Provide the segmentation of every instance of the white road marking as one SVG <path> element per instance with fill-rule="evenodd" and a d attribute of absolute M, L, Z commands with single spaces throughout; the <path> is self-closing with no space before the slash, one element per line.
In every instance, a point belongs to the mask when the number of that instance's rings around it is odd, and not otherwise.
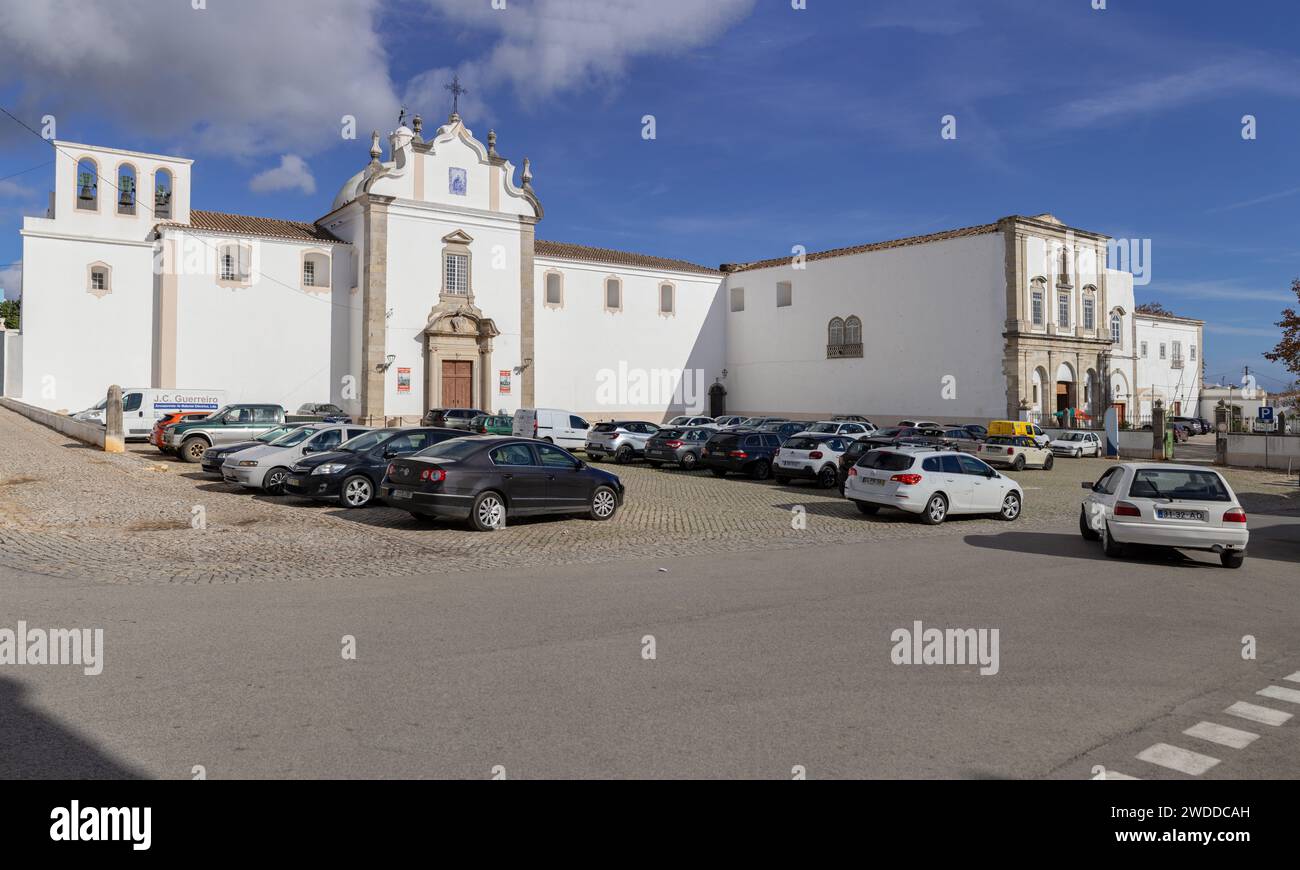
<path fill-rule="evenodd" d="M 1270 686 L 1266 688 L 1258 691 L 1255 694 L 1262 696 L 1278 700 L 1283 700 L 1293 703 L 1300 704 L 1300 690 L 1277 686 Z"/>
<path fill-rule="evenodd" d="M 1107 770 L 1104 777 L 1105 780 L 1138 780 L 1139 778 L 1131 776 L 1115 771 Z"/>
<path fill-rule="evenodd" d="M 1220 763 L 1219 759 L 1163 743 L 1158 743 L 1142 751 L 1136 757 L 1141 760 L 1197 777 Z"/>
<path fill-rule="evenodd" d="M 1292 718 L 1292 714 L 1245 702 L 1238 701 L 1225 710 L 1226 713 L 1255 722 L 1272 726 L 1280 726 Z"/>
<path fill-rule="evenodd" d="M 1296 682 L 1300 682 L 1300 671 L 1291 674 L 1284 678 L 1289 681 Z"/>
<path fill-rule="evenodd" d="M 1238 729 L 1220 725 L 1206 721 L 1203 721 L 1185 730 L 1183 734 L 1235 749 L 1243 749 L 1257 739 L 1260 735 Z"/>

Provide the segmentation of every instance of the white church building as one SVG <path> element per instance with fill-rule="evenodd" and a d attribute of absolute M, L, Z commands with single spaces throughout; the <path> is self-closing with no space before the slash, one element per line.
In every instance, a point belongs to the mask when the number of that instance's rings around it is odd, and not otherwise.
<path fill-rule="evenodd" d="M 521 171 L 497 152 L 495 132 L 481 143 L 455 113 L 427 139 L 418 117 L 390 134 L 387 161 L 374 134 L 369 163 L 343 184 L 329 212 L 311 224 L 195 209 L 190 197 L 191 160 L 57 141 L 56 179 L 46 217 L 24 220 L 22 334 L 7 336 L 6 393 L 50 409 L 78 410 L 101 400 L 108 385 L 224 390 L 229 401 L 336 404 L 371 421 L 415 422 L 430 407 L 559 407 L 593 418 L 632 416 L 658 420 L 682 410 L 815 416 L 863 412 L 882 424 L 913 414 L 956 423 L 1050 414 L 1061 408 L 1131 408 L 1150 378 L 1136 369 L 1132 275 L 1106 267 L 1108 236 L 1067 226 L 1050 215 L 1006 217 L 985 225 L 819 253 L 794 248 L 781 258 L 712 268 L 672 259 L 538 239 L 535 232 L 544 215 L 526 158 Z"/>

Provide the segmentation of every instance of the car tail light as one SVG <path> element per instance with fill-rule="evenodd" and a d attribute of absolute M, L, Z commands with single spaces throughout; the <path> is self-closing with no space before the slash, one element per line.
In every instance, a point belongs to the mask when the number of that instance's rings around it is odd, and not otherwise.
<path fill-rule="evenodd" d="M 814 451 L 809 454 L 811 459 L 819 459 L 823 458 L 823 452 L 819 451 Z"/>
<path fill-rule="evenodd" d="M 748 458 L 748 454 L 742 450 L 733 450 L 727 454 L 730 458 L 739 459 L 744 459 Z"/>
<path fill-rule="evenodd" d="M 1014 448 L 1010 447 L 1006 447 L 1006 454 L 1010 455 L 1014 453 Z"/>
<path fill-rule="evenodd" d="M 421 481 L 431 483 L 440 483 L 446 480 L 446 472 L 442 469 L 426 469 L 421 471 L 420 478 Z"/>
<path fill-rule="evenodd" d="M 1130 503 L 1121 501 L 1116 504 L 1114 511 L 1114 515 L 1119 516 L 1126 516 L 1141 517 L 1141 510 L 1136 506 Z"/>
<path fill-rule="evenodd" d="M 387 466 L 386 473 L 390 478 L 393 474 L 395 469 L 395 464 L 391 463 Z"/>
<path fill-rule="evenodd" d="M 674 449 L 679 448 L 683 445 L 683 441 L 674 439 L 663 442 L 666 447 Z"/>
<path fill-rule="evenodd" d="M 859 476 L 855 466 L 851 466 L 848 471 L 848 477 L 854 477 Z"/>
<path fill-rule="evenodd" d="M 905 485 L 918 485 L 923 479 L 921 475 L 912 473 L 906 473 L 893 475 L 889 480 Z"/>
<path fill-rule="evenodd" d="M 1227 511 L 1222 517 L 1223 522 L 1228 522 L 1247 523 L 1247 516 L 1244 510 L 1240 508 L 1234 508 Z"/>
<path fill-rule="evenodd" d="M 538 422 L 535 418 L 533 430 L 534 438 L 536 438 L 538 431 Z"/>

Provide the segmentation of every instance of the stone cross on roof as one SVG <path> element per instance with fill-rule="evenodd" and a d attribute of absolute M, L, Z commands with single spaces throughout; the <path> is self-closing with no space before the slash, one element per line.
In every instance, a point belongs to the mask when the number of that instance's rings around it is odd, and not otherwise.
<path fill-rule="evenodd" d="M 452 83 L 444 86 L 444 88 L 453 94 L 453 106 L 452 117 L 458 117 L 458 102 L 459 96 L 468 92 L 460 83 L 458 75 L 454 75 Z"/>

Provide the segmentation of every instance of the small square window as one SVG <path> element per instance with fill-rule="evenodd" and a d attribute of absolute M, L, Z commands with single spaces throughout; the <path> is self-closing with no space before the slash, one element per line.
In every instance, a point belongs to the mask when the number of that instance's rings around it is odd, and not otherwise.
<path fill-rule="evenodd" d="M 744 311 L 744 289 L 740 287 L 730 288 L 730 310 L 734 312 Z"/>
<path fill-rule="evenodd" d="M 315 286 L 315 263 L 309 260 L 304 263 L 303 276 L 303 284 L 307 287 L 311 287 Z"/>
<path fill-rule="evenodd" d="M 792 307 L 792 286 L 791 282 L 778 282 L 776 286 L 776 303 L 777 307 Z"/>

